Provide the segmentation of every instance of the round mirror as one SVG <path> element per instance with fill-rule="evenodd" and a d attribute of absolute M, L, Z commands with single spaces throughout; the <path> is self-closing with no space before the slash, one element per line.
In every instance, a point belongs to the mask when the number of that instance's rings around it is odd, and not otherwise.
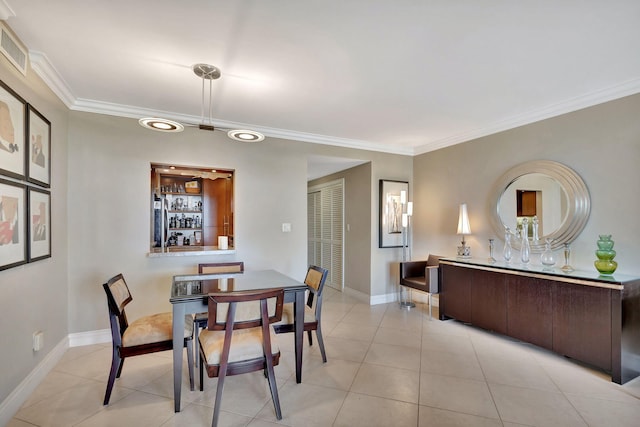
<path fill-rule="evenodd" d="M 557 249 L 573 241 L 584 228 L 590 212 L 590 198 L 585 183 L 577 173 L 563 164 L 551 161 L 542 160 L 523 163 L 511 169 L 498 179 L 492 192 L 490 203 L 492 227 L 503 240 L 506 227 L 513 233 L 522 228 L 522 221 L 525 217 L 529 223 L 528 234 L 532 252 L 542 252 L 545 247 L 545 238 L 552 239 L 551 249 Z M 512 237 L 512 244 L 516 249 L 520 249 L 520 240 Z M 531 224 L 536 223 L 535 229 Z"/>

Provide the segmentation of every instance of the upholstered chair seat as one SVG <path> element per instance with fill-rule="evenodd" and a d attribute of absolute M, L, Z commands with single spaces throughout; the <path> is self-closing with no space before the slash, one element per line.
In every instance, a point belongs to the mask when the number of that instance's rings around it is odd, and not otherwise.
<path fill-rule="evenodd" d="M 166 312 L 145 316 L 140 318 L 131 323 L 125 331 L 122 337 L 122 346 L 129 347 L 147 344 L 169 340 L 172 340 L 172 312 Z M 184 338 L 192 337 L 193 331 L 193 325 L 191 315 L 185 315 L 185 322 Z"/>

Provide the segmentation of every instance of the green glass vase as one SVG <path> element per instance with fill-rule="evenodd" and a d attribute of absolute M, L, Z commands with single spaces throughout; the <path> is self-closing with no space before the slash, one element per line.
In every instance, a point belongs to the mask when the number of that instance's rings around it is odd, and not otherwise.
<path fill-rule="evenodd" d="M 611 238 L 611 235 L 599 235 L 599 239 L 597 243 L 598 248 L 595 253 L 598 259 L 594 262 L 595 267 L 601 275 L 610 275 L 614 273 L 617 268 L 617 262 L 613 260 L 616 255 L 616 251 L 613 250 L 614 242 Z"/>

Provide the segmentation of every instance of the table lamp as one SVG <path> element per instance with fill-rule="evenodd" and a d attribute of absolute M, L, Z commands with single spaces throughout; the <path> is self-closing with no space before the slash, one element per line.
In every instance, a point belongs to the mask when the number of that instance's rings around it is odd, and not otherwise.
<path fill-rule="evenodd" d="M 471 233 L 466 203 L 462 203 L 460 206 L 459 215 L 457 234 L 461 234 L 462 236 L 461 246 L 458 246 L 457 251 L 457 256 L 460 258 L 471 258 L 470 247 L 466 245 L 465 239 L 465 235 L 469 234 Z"/>

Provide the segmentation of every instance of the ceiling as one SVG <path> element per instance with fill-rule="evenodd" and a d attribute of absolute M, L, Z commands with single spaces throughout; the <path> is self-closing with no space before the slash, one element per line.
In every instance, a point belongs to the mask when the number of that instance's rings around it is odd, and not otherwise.
<path fill-rule="evenodd" d="M 423 153 L 628 95 L 640 92 L 640 0 L 539 0 L 535 1 L 489 0 L 322 0 L 289 1 L 279 0 L 135 0 L 0 0 L 0 15 L 29 49 L 32 67 L 71 109 L 129 117 L 158 116 L 195 124 L 202 118 L 202 81 L 190 69 L 195 63 L 209 63 L 221 68 L 222 78 L 213 81 L 213 119 L 218 127 L 249 128 L 273 137 L 410 155 Z"/>

